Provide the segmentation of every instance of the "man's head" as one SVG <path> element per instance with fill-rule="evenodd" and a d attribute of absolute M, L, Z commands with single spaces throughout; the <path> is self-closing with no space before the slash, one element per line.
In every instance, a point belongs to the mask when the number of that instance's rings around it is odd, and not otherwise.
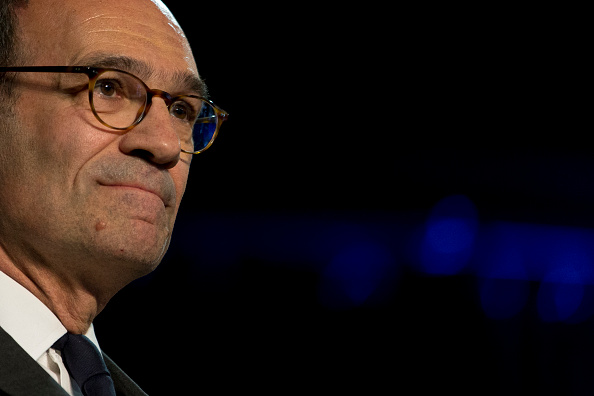
<path fill-rule="evenodd" d="M 69 87 L 63 75 L 46 73 L 17 73 L 13 87 L 14 106 L 0 126 L 0 250 L 25 273 L 52 271 L 86 284 L 89 289 L 98 288 L 118 289 L 131 280 L 154 269 L 166 251 L 189 171 L 191 155 L 180 153 L 180 142 L 165 102 L 156 97 L 144 120 L 133 129 L 125 133 L 102 126 L 91 114 L 85 91 L 77 92 Z M 152 88 L 161 89 L 177 95 L 202 93 L 194 92 L 199 76 L 190 47 L 178 23 L 159 0 L 99 0 L 89 3 L 72 0 L 29 0 L 28 4 L 13 9 L 16 23 L 13 28 L 17 48 L 9 48 L 11 54 L 24 53 L 28 66 L 58 66 L 75 65 L 128 68 Z"/>

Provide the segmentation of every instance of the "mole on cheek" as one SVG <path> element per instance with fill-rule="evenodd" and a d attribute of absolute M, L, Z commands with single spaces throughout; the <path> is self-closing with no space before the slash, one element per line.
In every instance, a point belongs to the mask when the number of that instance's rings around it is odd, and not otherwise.
<path fill-rule="evenodd" d="M 95 227 L 96 229 L 96 231 L 100 231 L 106 228 L 106 223 L 103 221 L 98 221 Z"/>

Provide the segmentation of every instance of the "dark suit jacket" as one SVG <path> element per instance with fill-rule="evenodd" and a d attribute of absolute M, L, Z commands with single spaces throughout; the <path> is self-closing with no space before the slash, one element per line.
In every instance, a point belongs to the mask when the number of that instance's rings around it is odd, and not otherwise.
<path fill-rule="evenodd" d="M 13 396 L 68 396 L 67 392 L 52 378 L 48 375 L 42 367 L 34 360 L 0 327 L 0 396 L 8 395 Z M 118 396 L 147 396 L 110 358 L 103 354 L 104 359 L 113 379 Z"/>

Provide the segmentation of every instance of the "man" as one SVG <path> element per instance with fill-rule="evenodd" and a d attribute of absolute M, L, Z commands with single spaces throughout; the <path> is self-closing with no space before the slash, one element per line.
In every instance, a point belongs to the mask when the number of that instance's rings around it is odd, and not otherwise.
<path fill-rule="evenodd" d="M 90 2 L 75 0 L 0 0 L 0 247 L 0 395 L 49 395 L 110 394 L 141 395 L 145 393 L 103 354 L 107 370 L 90 379 L 80 377 L 87 367 L 104 367 L 100 358 L 88 363 L 75 346 L 99 352 L 92 323 L 112 296 L 130 282 L 154 270 L 168 248 L 174 222 L 186 185 L 192 156 L 211 145 L 226 114 L 203 98 L 207 91 L 199 76 L 190 46 L 176 20 L 160 0 L 101 0 Z M 101 382 L 99 392 L 92 383 Z"/>

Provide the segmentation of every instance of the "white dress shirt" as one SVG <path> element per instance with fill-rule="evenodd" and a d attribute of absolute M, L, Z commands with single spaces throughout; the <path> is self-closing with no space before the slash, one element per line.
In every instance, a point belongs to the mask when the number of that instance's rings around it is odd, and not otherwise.
<path fill-rule="evenodd" d="M 63 363 L 60 352 L 50 347 L 61 337 L 68 332 L 51 310 L 39 300 L 30 292 L 0 270 L 0 326 L 36 361 L 72 396 L 82 396 L 80 389 L 76 383 L 70 376 Z M 85 335 L 99 348 L 92 324 Z"/>

